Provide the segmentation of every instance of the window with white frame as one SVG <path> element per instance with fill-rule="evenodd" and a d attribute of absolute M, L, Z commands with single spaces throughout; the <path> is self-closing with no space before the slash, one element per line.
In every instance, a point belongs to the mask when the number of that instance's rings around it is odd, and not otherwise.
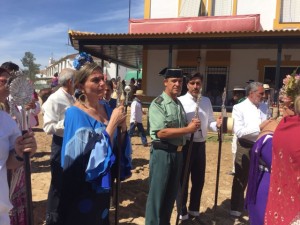
<path fill-rule="evenodd" d="M 179 17 L 198 17 L 200 14 L 200 9 L 201 1 L 199 0 L 182 0 L 180 10 Z"/>
<path fill-rule="evenodd" d="M 232 15 L 233 11 L 233 1 L 231 0 L 213 0 L 212 3 L 212 16 L 223 16 Z"/>
<path fill-rule="evenodd" d="M 280 22 L 283 23 L 287 23 L 300 22 L 300 1 L 298 0 L 281 0 L 281 17 Z"/>

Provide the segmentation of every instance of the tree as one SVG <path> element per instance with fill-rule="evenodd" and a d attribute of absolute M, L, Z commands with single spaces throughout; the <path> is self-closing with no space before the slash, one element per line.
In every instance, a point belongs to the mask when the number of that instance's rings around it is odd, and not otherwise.
<path fill-rule="evenodd" d="M 30 80 L 35 80 L 35 75 L 39 73 L 41 64 L 36 64 L 35 62 L 36 58 L 34 57 L 33 53 L 29 52 L 25 52 L 25 54 L 21 61 L 24 67 L 27 68 L 27 69 L 23 72 L 29 76 Z"/>

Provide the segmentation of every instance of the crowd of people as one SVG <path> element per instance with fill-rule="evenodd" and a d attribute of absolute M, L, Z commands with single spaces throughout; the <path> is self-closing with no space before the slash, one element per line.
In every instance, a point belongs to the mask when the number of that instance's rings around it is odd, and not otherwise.
<path fill-rule="evenodd" d="M 0 197 L 0 225 L 27 225 L 26 192 L 24 180 L 23 153 L 28 152 L 33 155 L 38 147 L 32 130 L 22 135 L 20 115 L 23 109 L 31 115 L 29 127 L 34 127 L 39 123 L 34 119 L 41 110 L 43 114 L 43 130 L 52 137 L 50 165 L 51 171 L 51 178 L 45 218 L 47 225 L 109 224 L 109 209 L 120 182 L 131 176 L 131 158 L 132 150 L 131 139 L 137 127 L 140 134 L 143 147 L 149 146 L 145 130 L 142 124 L 142 116 L 146 114 L 142 106 L 143 91 L 137 87 L 134 78 L 130 84 L 130 93 L 119 93 L 119 84 L 124 91 L 124 83 L 119 83 L 115 80 L 105 80 L 102 68 L 90 58 L 89 54 L 79 54 L 74 69 L 68 68 L 63 70 L 55 76 L 55 86 L 57 90 L 40 106 L 33 92 L 31 102 L 24 106 L 12 105 L 8 87 L 13 80 L 22 75 L 18 74 L 19 68 L 16 64 L 9 62 L 3 64 L 0 68 L 0 163 L 1 192 Z M 234 162 L 232 172 L 233 177 L 229 217 L 240 218 L 247 211 L 250 224 L 297 224 L 300 220 L 300 158 L 298 133 L 300 128 L 300 93 L 296 93 L 293 97 L 287 96 L 288 88 L 297 88 L 288 84 L 286 79 L 281 91 L 280 116 L 270 115 L 270 88 L 262 83 L 253 81 L 245 87 L 235 87 L 230 105 L 233 106 L 232 115 L 234 120 L 232 148 Z M 182 69 L 165 68 L 158 74 L 163 77 L 164 91 L 152 101 L 149 110 L 150 136 L 151 140 L 149 168 L 149 190 L 146 204 L 145 225 L 169 225 L 174 203 L 177 205 L 178 216 L 182 224 L 192 218 L 201 220 L 200 208 L 206 168 L 206 140 L 208 130 L 216 132 L 222 127 L 223 119 L 221 115 L 215 118 L 210 99 L 202 95 L 203 76 L 197 72 L 187 75 L 186 80 L 187 93 L 180 96 L 183 80 Z M 123 102 L 125 94 L 131 102 L 130 127 L 126 126 L 127 102 Z M 294 74 L 296 86 L 300 90 L 299 76 Z M 188 184 L 191 179 L 190 191 Z"/>

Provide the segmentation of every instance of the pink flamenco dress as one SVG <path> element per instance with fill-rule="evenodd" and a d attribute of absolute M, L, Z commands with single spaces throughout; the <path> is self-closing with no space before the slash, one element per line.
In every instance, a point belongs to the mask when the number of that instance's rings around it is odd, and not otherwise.
<path fill-rule="evenodd" d="M 291 225 L 300 224 L 300 134 L 300 116 L 284 117 L 279 124 L 274 134 L 273 139 L 272 167 L 271 171 L 269 195 L 265 214 L 264 225 Z"/>

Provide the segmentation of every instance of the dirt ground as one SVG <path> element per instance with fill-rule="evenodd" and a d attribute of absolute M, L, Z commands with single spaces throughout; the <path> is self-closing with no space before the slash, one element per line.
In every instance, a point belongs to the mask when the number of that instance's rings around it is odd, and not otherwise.
<path fill-rule="evenodd" d="M 213 224 L 227 225 L 248 224 L 248 219 L 247 215 L 239 219 L 234 219 L 229 216 L 231 186 L 233 177 L 228 174 L 232 169 L 231 138 L 230 134 L 225 136 L 221 149 L 221 162 L 218 197 L 217 205 L 214 209 L 217 164 L 219 144 L 217 140 L 216 134 L 211 133 L 208 137 L 206 155 L 207 155 L 206 176 L 205 184 L 202 196 L 200 221 L 191 219 L 181 224 L 204 224 L 208 225 Z M 149 152 L 150 147 L 142 147 L 140 137 L 132 137 L 132 143 L 133 151 L 132 160 L 133 168 L 132 173 L 132 177 L 121 184 L 120 199 L 119 224 L 124 224 L 141 225 L 145 224 L 145 207 L 148 190 L 149 162 Z M 42 118 L 40 115 L 40 127 L 34 128 L 38 146 L 38 151 L 32 161 L 32 186 L 34 217 L 35 225 L 41 225 L 45 223 L 45 211 L 48 191 L 50 180 L 50 162 L 49 164 L 50 152 L 51 136 L 46 135 L 42 129 Z M 177 214 L 176 207 L 174 208 L 171 220 L 171 225 L 175 224 Z M 114 216 L 115 212 L 112 208 L 110 214 L 111 220 L 111 224 L 114 224 Z M 149 136 L 147 141 L 151 142 Z"/>

